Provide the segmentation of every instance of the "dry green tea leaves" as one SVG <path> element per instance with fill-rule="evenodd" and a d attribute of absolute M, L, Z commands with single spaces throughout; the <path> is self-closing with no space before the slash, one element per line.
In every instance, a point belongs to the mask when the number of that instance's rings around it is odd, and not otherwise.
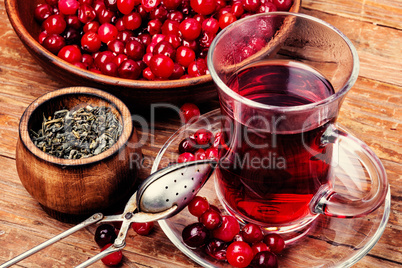
<path fill-rule="evenodd" d="M 75 110 L 62 110 L 56 111 L 52 117 L 47 118 L 44 116 L 41 129 L 35 131 L 30 129 L 30 136 L 35 145 L 44 152 L 57 157 L 67 159 L 77 159 L 89 157 L 96 155 L 110 148 L 116 143 L 122 132 L 122 124 L 110 108 L 102 106 L 100 107 L 87 105 L 89 106 Z"/>

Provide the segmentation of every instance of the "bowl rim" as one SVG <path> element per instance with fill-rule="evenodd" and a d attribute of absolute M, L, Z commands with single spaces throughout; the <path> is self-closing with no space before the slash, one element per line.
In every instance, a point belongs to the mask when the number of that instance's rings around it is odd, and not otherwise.
<path fill-rule="evenodd" d="M 128 143 L 134 131 L 131 113 L 126 105 L 121 100 L 114 96 L 101 90 L 89 87 L 77 86 L 79 87 L 67 87 L 46 93 L 38 98 L 29 105 L 24 112 L 20 120 L 19 127 L 19 137 L 24 147 L 34 155 L 43 161 L 62 166 L 75 166 L 92 164 L 108 158 L 118 153 L 124 146 L 134 146 Z M 87 158 L 73 159 L 66 159 L 57 157 L 44 152 L 35 145 L 29 135 L 28 123 L 33 113 L 40 107 L 48 104 L 53 99 L 63 96 L 68 96 L 70 95 L 85 95 L 101 99 L 109 103 L 120 115 L 122 122 L 122 133 L 116 142 L 108 149 L 96 155 Z"/>
<path fill-rule="evenodd" d="M 194 77 L 186 79 L 168 80 L 158 81 L 136 80 L 114 77 L 101 74 L 97 74 L 91 71 L 82 69 L 59 58 L 44 48 L 27 30 L 18 15 L 17 0 L 4 0 L 7 14 L 13 28 L 24 45 L 29 47 L 38 55 L 42 55 L 49 62 L 64 70 L 67 70 L 73 74 L 82 78 L 83 79 L 92 81 L 98 83 L 115 86 L 131 88 L 135 89 L 138 91 L 142 90 L 147 91 L 152 90 L 159 91 L 172 88 L 181 88 L 208 83 L 212 83 L 212 76 L 208 74 L 197 77 Z M 302 0 L 292 0 L 294 1 L 289 11 L 295 12 L 299 12 Z"/>

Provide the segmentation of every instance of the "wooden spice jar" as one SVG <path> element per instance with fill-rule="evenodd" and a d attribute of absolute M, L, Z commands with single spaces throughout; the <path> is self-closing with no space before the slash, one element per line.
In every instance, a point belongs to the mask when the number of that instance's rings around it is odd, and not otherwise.
<path fill-rule="evenodd" d="M 124 103 L 117 98 L 103 91 L 85 87 L 70 87 L 48 93 L 39 98 L 28 107 L 22 116 L 19 127 L 19 137 L 16 150 L 16 162 L 18 174 L 22 183 L 26 189 L 50 215 L 62 221 L 75 222 L 93 213 L 100 212 L 118 206 L 132 195 L 135 189 L 140 160 L 142 156 L 138 143 L 138 139 L 136 130 L 132 123 L 131 113 Z M 44 152 L 35 146 L 29 134 L 29 130 L 40 128 L 44 116 L 51 116 L 56 111 L 64 109 L 71 110 L 89 105 L 109 107 L 123 126 L 120 137 L 110 148 L 103 152 L 87 158 L 75 159 L 67 159 L 59 158 Z"/>

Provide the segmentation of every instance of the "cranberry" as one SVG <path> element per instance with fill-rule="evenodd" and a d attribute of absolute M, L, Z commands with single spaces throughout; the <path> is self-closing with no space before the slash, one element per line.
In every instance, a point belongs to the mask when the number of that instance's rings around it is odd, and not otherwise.
<path fill-rule="evenodd" d="M 42 45 L 48 50 L 53 53 L 56 54 L 66 45 L 65 39 L 61 36 L 57 34 L 50 34 L 52 35 L 47 35 L 47 36 L 43 41 Z"/>
<path fill-rule="evenodd" d="M 231 13 L 235 16 L 237 17 L 235 18 L 239 18 L 244 14 L 244 10 L 243 5 L 241 2 L 237 2 L 233 4 L 231 8 Z"/>
<path fill-rule="evenodd" d="M 183 13 L 179 11 L 170 11 L 167 15 L 167 19 L 173 20 L 179 22 L 183 21 L 184 17 Z"/>
<path fill-rule="evenodd" d="M 201 25 L 196 19 L 192 18 L 188 18 L 183 21 L 180 24 L 179 28 L 182 34 L 183 38 L 189 41 L 197 39 L 199 36 L 200 35 L 202 26 Z"/>
<path fill-rule="evenodd" d="M 112 52 L 108 51 L 105 51 L 101 52 L 95 56 L 94 57 L 94 63 L 96 67 L 101 68 L 102 66 L 103 65 L 114 61 L 115 57 L 115 56 Z"/>
<path fill-rule="evenodd" d="M 43 22 L 43 26 L 47 33 L 52 34 L 61 34 L 66 28 L 66 23 L 63 16 L 61 15 L 53 15 L 49 17 Z"/>
<path fill-rule="evenodd" d="M 215 138 L 214 141 L 212 145 L 213 148 L 218 148 L 218 150 L 223 140 L 222 136 L 222 132 L 218 132 L 215 134 Z"/>
<path fill-rule="evenodd" d="M 119 11 L 123 14 L 129 14 L 134 8 L 137 4 L 140 4 L 135 0 L 117 0 L 117 7 Z"/>
<path fill-rule="evenodd" d="M 237 241 L 232 243 L 228 246 L 226 254 L 227 260 L 232 266 L 237 267 L 245 267 L 249 266 L 249 265 L 253 259 L 253 253 L 251 247 L 245 242 L 241 241 Z"/>
<path fill-rule="evenodd" d="M 81 40 L 81 46 L 84 51 L 91 52 L 91 53 L 99 51 L 99 50 L 101 46 L 101 40 L 98 35 L 98 34 L 92 32 L 88 32 L 84 34 Z"/>
<path fill-rule="evenodd" d="M 165 40 L 172 44 L 172 46 L 176 49 L 181 45 L 181 41 L 179 37 L 176 35 L 171 34 L 167 34 L 164 39 Z"/>
<path fill-rule="evenodd" d="M 228 245 L 228 244 L 218 239 L 212 238 L 207 244 L 205 248 L 207 254 L 214 258 L 215 259 L 221 261 L 226 260 L 226 253 Z"/>
<path fill-rule="evenodd" d="M 216 148 L 208 148 L 205 152 L 206 158 L 209 159 L 218 159 L 218 149 Z"/>
<path fill-rule="evenodd" d="M 191 0 L 190 3 L 192 9 L 196 12 L 202 15 L 208 15 L 214 12 L 216 8 L 216 0 Z"/>
<path fill-rule="evenodd" d="M 141 0 L 141 2 L 146 11 L 150 12 L 152 10 L 158 6 L 160 4 L 161 0 Z"/>
<path fill-rule="evenodd" d="M 158 54 L 153 56 L 152 57 L 149 64 L 150 68 L 155 75 L 162 78 L 166 78 L 170 77 L 173 72 L 174 64 L 173 60 L 169 57 L 164 55 Z"/>
<path fill-rule="evenodd" d="M 112 11 L 118 11 L 117 0 L 104 0 L 105 6 L 108 9 Z"/>
<path fill-rule="evenodd" d="M 189 225 L 184 228 L 182 232 L 182 236 L 184 244 L 191 248 L 197 248 L 202 246 L 205 245 L 208 240 L 209 236 L 209 232 L 207 228 L 201 223 L 197 222 Z"/>
<path fill-rule="evenodd" d="M 82 55 L 80 49 L 75 45 L 66 45 L 68 46 L 64 46 L 58 53 L 58 57 L 70 63 L 79 62 L 81 62 L 81 59 Z"/>
<path fill-rule="evenodd" d="M 202 30 L 205 32 L 209 32 L 215 34 L 218 32 L 219 28 L 219 21 L 212 17 L 203 21 L 202 26 Z"/>
<path fill-rule="evenodd" d="M 237 20 L 235 16 L 231 13 L 226 13 L 221 16 L 220 15 L 219 21 L 219 25 L 222 30 L 232 23 Z"/>
<path fill-rule="evenodd" d="M 180 154 L 178 158 L 178 163 L 190 162 L 195 160 L 195 156 L 191 153 L 187 152 Z"/>
<path fill-rule="evenodd" d="M 293 4 L 293 0 L 272 0 L 273 4 L 276 6 L 278 11 L 288 11 L 292 5 Z"/>
<path fill-rule="evenodd" d="M 164 21 L 167 19 L 167 13 L 168 13 L 165 7 L 161 5 L 158 6 L 158 7 L 152 10 L 151 11 L 149 14 L 150 19 L 157 19 L 163 22 Z"/>
<path fill-rule="evenodd" d="M 162 26 L 162 22 L 160 20 L 156 19 L 148 21 L 147 30 L 151 35 L 153 35 L 161 33 Z"/>
<path fill-rule="evenodd" d="M 98 226 L 95 232 L 95 236 L 94 237 L 95 241 L 98 245 L 101 248 L 108 244 L 112 244 L 117 237 L 114 226 L 107 224 L 103 224 L 99 226 Z"/>
<path fill-rule="evenodd" d="M 193 62 L 191 63 L 188 68 L 188 72 L 191 76 L 196 77 L 201 76 L 207 74 L 207 64 L 205 60 L 206 59 L 200 58 Z"/>
<path fill-rule="evenodd" d="M 164 40 L 161 41 L 155 45 L 153 52 L 153 54 L 159 54 L 167 56 L 173 59 L 175 58 L 176 52 L 176 51 L 172 45 L 168 41 Z"/>
<path fill-rule="evenodd" d="M 141 25 L 142 21 L 142 19 L 139 13 L 137 12 L 131 12 L 123 17 L 123 24 L 126 29 L 130 30 L 134 30 L 138 29 Z"/>
<path fill-rule="evenodd" d="M 240 226 L 237 220 L 232 216 L 228 215 L 224 215 L 223 217 L 222 215 L 222 222 L 221 226 L 214 230 L 213 231 L 213 237 L 214 237 L 223 241 L 228 242 L 232 241 L 234 237 L 238 234 L 240 230 Z"/>
<path fill-rule="evenodd" d="M 38 4 L 35 9 L 34 12 L 34 17 L 37 21 L 41 22 L 43 21 L 52 15 L 53 11 L 51 6 L 47 4 Z"/>
<path fill-rule="evenodd" d="M 177 63 L 174 63 L 173 73 L 172 74 L 169 78 L 171 80 L 179 79 L 184 75 L 185 69 L 183 66 Z"/>
<path fill-rule="evenodd" d="M 124 54 L 120 54 L 118 55 L 117 55 L 113 61 L 118 67 L 120 66 L 122 62 L 128 59 L 128 57 Z"/>
<path fill-rule="evenodd" d="M 194 51 L 191 48 L 183 46 L 181 46 L 177 49 L 176 60 L 179 64 L 180 64 L 185 67 L 187 67 L 193 62 L 194 62 L 196 55 Z"/>
<path fill-rule="evenodd" d="M 188 205 L 188 209 L 190 213 L 194 216 L 199 217 L 209 209 L 209 204 L 206 198 L 204 197 L 199 196 L 195 196 Z"/>
<path fill-rule="evenodd" d="M 65 15 L 74 15 L 78 9 L 80 5 L 80 3 L 76 0 L 59 0 L 58 5 L 58 7 L 61 13 Z"/>
<path fill-rule="evenodd" d="M 251 263 L 251 266 L 254 268 L 277 268 L 278 266 L 277 257 L 274 253 L 267 251 L 263 251 L 258 253 L 254 256 L 254 257 Z"/>
<path fill-rule="evenodd" d="M 221 225 L 222 221 L 222 217 L 221 214 L 216 211 L 212 209 L 209 209 L 203 213 L 200 217 L 199 221 L 204 224 L 205 227 L 210 230 L 213 230 L 217 228 Z"/>
<path fill-rule="evenodd" d="M 264 236 L 263 242 L 270 248 L 270 251 L 277 254 L 281 252 L 285 247 L 285 243 L 284 239 L 278 234 L 272 233 Z"/>
<path fill-rule="evenodd" d="M 145 49 L 144 45 L 140 42 L 136 40 L 132 40 L 127 42 L 125 47 L 126 51 L 126 54 L 128 58 L 132 59 L 137 61 L 142 59 L 145 53 Z"/>
<path fill-rule="evenodd" d="M 196 160 L 203 160 L 207 159 L 207 157 L 204 149 L 201 148 L 197 150 L 194 154 Z"/>
<path fill-rule="evenodd" d="M 122 258 L 122 253 L 121 251 L 118 251 L 114 252 L 101 259 L 101 260 L 105 265 L 110 266 L 114 266 L 118 265 L 121 262 Z M 101 251 L 103 251 L 105 250 L 113 244 L 108 244 L 103 247 Z"/>
<path fill-rule="evenodd" d="M 184 103 L 180 108 L 181 115 L 183 115 L 184 119 L 184 120 L 186 123 L 192 121 L 192 122 L 197 121 L 200 115 L 200 111 L 198 107 L 195 104 L 191 103 Z M 178 51 L 179 53 L 179 48 Z"/>
<path fill-rule="evenodd" d="M 180 143 L 178 149 L 180 154 L 187 152 L 192 153 L 194 153 L 195 152 L 197 148 L 196 147 L 196 143 L 194 139 L 188 137 L 188 138 L 183 139 Z"/>
<path fill-rule="evenodd" d="M 108 49 L 112 52 L 118 55 L 120 55 L 124 53 L 125 51 L 125 43 L 123 41 L 116 39 L 108 43 Z"/>
<path fill-rule="evenodd" d="M 203 145 L 210 146 L 213 142 L 213 136 L 212 132 L 206 129 L 202 128 L 202 129 L 197 130 L 194 135 L 195 140 L 198 145 Z"/>
<path fill-rule="evenodd" d="M 139 223 L 134 222 L 133 224 L 132 222 L 132 227 L 135 232 L 140 235 L 147 235 L 152 231 L 154 227 L 154 223 L 153 222 Z"/>
<path fill-rule="evenodd" d="M 147 67 L 143 70 L 142 74 L 144 78 L 150 81 L 152 81 L 156 79 L 156 76 L 154 75 L 149 67 Z"/>
<path fill-rule="evenodd" d="M 104 64 L 101 66 L 101 70 L 102 74 L 108 75 L 110 76 L 117 77 L 118 75 L 118 65 L 116 63 L 112 62 L 107 62 L 109 63 Z"/>
<path fill-rule="evenodd" d="M 171 10 L 176 10 L 178 8 L 182 1 L 180 0 L 164 0 L 163 3 L 166 8 L 166 9 Z"/>
<path fill-rule="evenodd" d="M 254 243 L 262 241 L 262 240 L 264 237 L 264 236 L 261 229 L 258 225 L 252 223 L 248 223 L 243 227 L 241 232 L 245 242 L 250 243 Z"/>
<path fill-rule="evenodd" d="M 271 2 L 265 2 L 261 4 L 258 10 L 258 13 L 265 13 L 277 11 L 277 7 Z"/>
<path fill-rule="evenodd" d="M 167 21 L 166 19 L 161 28 L 161 30 L 162 34 L 166 35 L 171 34 L 177 36 L 179 36 L 179 27 L 180 23 L 174 20 L 172 20 L 168 19 Z"/>
<path fill-rule="evenodd" d="M 98 30 L 100 26 L 99 22 L 95 21 L 91 21 L 91 22 L 86 23 L 83 28 L 83 30 L 85 33 L 90 32 L 98 33 Z"/>
<path fill-rule="evenodd" d="M 136 79 L 140 76 L 141 72 L 141 70 L 139 66 L 135 61 L 131 59 L 127 59 L 121 63 L 118 69 L 118 73 L 120 77 L 130 79 Z"/>
<path fill-rule="evenodd" d="M 98 20 L 100 24 L 109 23 L 114 23 L 115 18 L 116 20 L 116 13 L 108 9 L 103 9 L 98 16 Z"/>
<path fill-rule="evenodd" d="M 66 16 L 65 19 L 68 27 L 75 28 L 73 29 L 80 30 L 82 26 L 82 23 L 79 21 L 78 16 L 74 15 L 68 15 L 70 16 Z"/>
<path fill-rule="evenodd" d="M 216 35 L 214 33 L 206 31 L 207 32 L 203 32 L 199 40 L 200 44 L 200 45 L 203 49 L 207 49 L 211 46 L 212 42 Z M 208 69 L 205 69 L 205 73 L 206 71 Z"/>
<path fill-rule="evenodd" d="M 79 9 L 78 10 L 78 17 L 81 22 L 85 24 L 92 21 L 96 18 L 96 13 L 94 9 L 89 5 L 83 4 L 85 5 L 80 5 Z"/>
<path fill-rule="evenodd" d="M 266 251 L 270 251 L 269 247 L 263 242 L 259 242 L 252 244 L 252 250 L 255 256 L 258 252 Z"/>

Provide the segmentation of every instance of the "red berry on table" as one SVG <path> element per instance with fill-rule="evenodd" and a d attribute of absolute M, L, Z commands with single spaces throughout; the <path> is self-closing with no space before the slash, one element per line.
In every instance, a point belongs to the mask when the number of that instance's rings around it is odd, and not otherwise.
<path fill-rule="evenodd" d="M 243 237 L 245 242 L 250 243 L 254 243 L 262 241 L 262 240 L 264 237 L 264 236 L 261 229 L 258 225 L 252 223 L 248 223 L 244 226 L 243 227 L 241 233 Z"/>
<path fill-rule="evenodd" d="M 154 227 L 154 223 L 153 222 L 149 222 L 141 223 L 133 222 L 131 226 L 136 233 L 140 235 L 147 235 L 152 231 Z"/>
<path fill-rule="evenodd" d="M 190 213 L 194 216 L 199 217 L 209 209 L 209 204 L 208 200 L 204 197 L 199 196 L 195 196 L 188 205 L 188 209 Z"/>
<path fill-rule="evenodd" d="M 277 257 L 274 253 L 267 251 L 263 251 L 258 253 L 254 256 L 254 257 L 251 263 L 252 267 L 255 268 L 277 268 L 278 266 Z"/>
<path fill-rule="evenodd" d="M 264 236 L 263 242 L 270 248 L 270 251 L 277 254 L 281 252 L 285 247 L 285 242 L 283 238 L 278 234 L 272 233 Z"/>
<path fill-rule="evenodd" d="M 249 265 L 253 259 L 253 253 L 251 247 L 245 242 L 241 241 L 237 241 L 232 243 L 228 246 L 226 254 L 227 260 L 232 266 L 237 267 L 245 267 L 249 266 Z"/>
<path fill-rule="evenodd" d="M 190 162 L 195 160 L 195 156 L 191 153 L 187 152 L 180 154 L 178 158 L 178 163 Z"/>
<path fill-rule="evenodd" d="M 186 103 L 181 106 L 180 111 L 183 117 L 184 117 L 184 121 L 187 123 L 191 121 L 191 122 L 195 122 L 199 118 L 200 114 L 200 110 L 199 109 L 195 104 L 191 103 Z"/>
<path fill-rule="evenodd" d="M 212 132 L 206 129 L 202 128 L 202 129 L 197 130 L 194 135 L 195 140 L 198 145 L 202 145 L 207 146 L 211 145 L 213 142 L 213 136 Z"/>
<path fill-rule="evenodd" d="M 96 243 L 98 244 L 98 246 L 102 248 L 108 244 L 113 244 L 115 239 L 117 238 L 117 237 L 114 226 L 107 224 L 103 224 L 99 226 L 98 226 L 95 232 L 94 238 Z"/>
<path fill-rule="evenodd" d="M 222 224 L 217 229 L 213 230 L 213 237 L 214 237 L 221 240 L 225 242 L 229 242 L 233 240 L 234 237 L 238 234 L 240 230 L 240 226 L 236 218 L 232 216 L 228 215 L 224 215 L 223 217 L 222 215 Z"/>
<path fill-rule="evenodd" d="M 121 261 L 123 256 L 121 251 L 116 251 L 101 259 L 101 260 L 105 265 L 110 266 L 114 266 L 118 265 Z M 105 250 L 113 244 L 108 244 L 104 246 L 101 251 L 103 251 Z"/>

